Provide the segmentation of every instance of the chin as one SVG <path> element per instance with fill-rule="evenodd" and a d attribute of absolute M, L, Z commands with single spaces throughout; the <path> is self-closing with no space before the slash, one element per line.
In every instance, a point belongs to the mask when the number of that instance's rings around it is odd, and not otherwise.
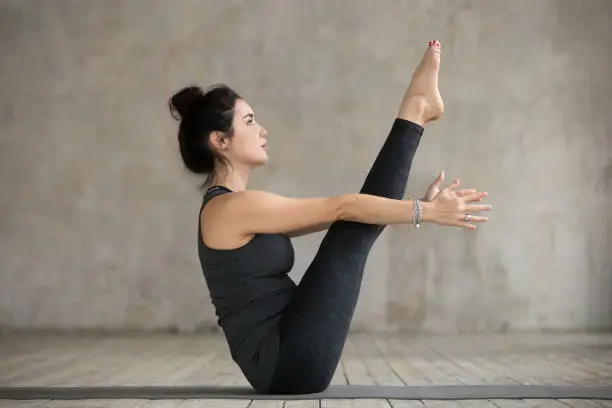
<path fill-rule="evenodd" d="M 268 163 L 268 158 L 266 155 L 265 157 L 261 157 L 256 159 L 251 162 L 251 167 L 254 168 L 262 166 Z"/>

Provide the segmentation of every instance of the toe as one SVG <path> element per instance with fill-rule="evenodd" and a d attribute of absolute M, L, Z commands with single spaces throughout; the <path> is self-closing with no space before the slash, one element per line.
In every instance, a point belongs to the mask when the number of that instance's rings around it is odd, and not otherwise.
<path fill-rule="evenodd" d="M 439 54 L 441 51 L 441 44 L 439 41 L 435 40 L 429 42 L 429 46 L 428 51 L 431 52 Z"/>

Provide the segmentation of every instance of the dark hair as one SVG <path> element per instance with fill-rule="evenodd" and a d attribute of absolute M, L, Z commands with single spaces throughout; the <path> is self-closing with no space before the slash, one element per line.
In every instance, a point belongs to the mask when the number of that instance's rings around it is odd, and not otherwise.
<path fill-rule="evenodd" d="M 180 122 L 178 133 L 179 150 L 184 164 L 188 170 L 196 174 L 207 174 L 203 187 L 209 184 L 216 162 L 227 165 L 227 161 L 213 147 L 210 143 L 210 132 L 219 131 L 232 138 L 234 130 L 232 126 L 236 101 L 241 98 L 236 92 L 226 85 L 222 84 L 215 84 L 205 91 L 195 85 L 186 87 L 180 90 L 170 98 L 169 103 L 170 112 L 173 118 Z"/>

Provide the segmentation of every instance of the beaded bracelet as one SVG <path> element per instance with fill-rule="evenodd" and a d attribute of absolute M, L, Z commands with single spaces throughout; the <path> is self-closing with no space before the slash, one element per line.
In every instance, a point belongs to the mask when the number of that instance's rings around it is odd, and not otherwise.
<path fill-rule="evenodd" d="M 417 228 L 419 228 L 422 221 L 422 207 L 421 200 L 415 198 L 414 203 L 414 211 L 412 225 L 413 225 Z"/>

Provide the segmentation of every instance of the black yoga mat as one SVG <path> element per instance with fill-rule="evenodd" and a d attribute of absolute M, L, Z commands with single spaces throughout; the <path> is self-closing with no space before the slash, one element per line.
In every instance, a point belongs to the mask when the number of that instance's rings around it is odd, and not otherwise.
<path fill-rule="evenodd" d="M 536 385 L 446 385 L 424 386 L 377 386 L 355 385 L 335 385 L 320 393 L 292 395 L 279 395 L 259 394 L 246 387 L 202 386 L 115 386 L 93 387 L 0 387 L 0 399 L 21 400 L 44 399 L 77 400 L 92 399 L 231 399 L 272 400 L 337 399 L 379 399 L 422 400 L 501 399 L 612 399 L 612 386 L 558 386 Z"/>

